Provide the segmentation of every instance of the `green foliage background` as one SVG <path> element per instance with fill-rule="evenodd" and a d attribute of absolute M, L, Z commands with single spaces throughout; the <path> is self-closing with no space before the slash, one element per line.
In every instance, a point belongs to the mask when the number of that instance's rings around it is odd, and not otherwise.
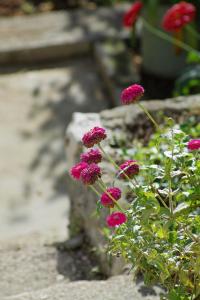
<path fill-rule="evenodd" d="M 110 239 L 109 252 L 113 255 L 122 255 L 132 265 L 132 269 L 135 273 L 140 272 L 144 275 L 144 279 L 146 284 L 155 284 L 159 283 L 166 289 L 167 294 L 163 295 L 163 299 L 175 300 L 186 300 L 199 299 L 200 295 L 200 163 L 198 151 L 188 151 L 187 144 L 191 135 L 197 138 L 200 134 L 200 123 L 194 126 L 194 119 L 190 118 L 189 120 L 180 126 L 174 125 L 171 119 L 168 120 L 168 126 L 160 132 L 153 135 L 146 147 L 137 146 L 132 149 L 121 149 L 121 158 L 128 159 L 132 158 L 137 159 L 141 166 L 141 170 L 137 180 L 137 188 L 132 189 L 132 183 L 127 183 L 129 191 L 129 198 L 132 193 L 130 206 L 126 212 L 129 221 L 118 227 Z"/>

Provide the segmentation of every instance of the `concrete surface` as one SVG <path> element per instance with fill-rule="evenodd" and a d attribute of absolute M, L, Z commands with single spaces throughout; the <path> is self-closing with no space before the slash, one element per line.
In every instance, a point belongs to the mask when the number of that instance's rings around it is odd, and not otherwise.
<path fill-rule="evenodd" d="M 24 16 L 8 18 L 1 18 L 0 23 L 0 36 L 1 40 L 0 49 L 0 61 L 1 65 L 5 64 L 42 62 L 46 60 L 68 57 L 69 55 L 82 54 L 88 52 L 92 43 L 97 40 L 106 38 L 107 37 L 118 37 L 126 34 L 122 25 L 122 16 L 127 6 L 116 5 L 116 8 L 83 9 L 71 11 L 64 11 L 44 13 L 31 16 Z"/>
<path fill-rule="evenodd" d="M 0 190 L 0 240 L 12 238 L 31 232 L 38 232 L 48 237 L 54 235 L 55 239 L 66 239 L 69 209 L 69 200 L 67 196 L 66 161 L 64 146 L 66 124 L 70 122 L 72 113 L 76 111 L 98 111 L 107 107 L 107 100 L 92 61 L 86 58 L 83 60 L 78 60 L 56 68 L 23 72 L 0 76 L 0 115 L 1 123 L 0 132 L 1 136 L 0 147 L 0 153 L 1 157 L 0 166 L 1 175 Z"/>
<path fill-rule="evenodd" d="M 134 284 L 130 276 L 117 276 L 113 277 L 106 281 L 80 281 L 72 283 L 59 283 L 38 291 L 34 291 L 29 293 L 20 294 L 13 297 L 7 297 L 2 300 L 6 300 L 46 300 L 94 300 L 92 299 L 101 300 L 143 300 L 141 299 L 150 300 L 158 300 L 159 298 L 160 289 L 158 288 L 151 289 L 144 287 L 143 282 L 138 282 L 138 284 Z"/>

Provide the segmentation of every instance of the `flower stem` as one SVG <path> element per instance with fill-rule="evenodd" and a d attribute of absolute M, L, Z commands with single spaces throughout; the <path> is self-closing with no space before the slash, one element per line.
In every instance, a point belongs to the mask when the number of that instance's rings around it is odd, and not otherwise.
<path fill-rule="evenodd" d="M 101 196 L 101 195 L 94 186 L 90 185 L 89 186 L 94 193 L 99 197 Z"/>
<path fill-rule="evenodd" d="M 196 50 L 192 47 L 177 39 L 156 28 L 150 24 L 143 18 L 142 19 L 143 23 L 146 28 L 151 32 L 157 36 L 169 42 L 170 43 L 175 44 L 175 45 L 180 47 L 186 51 L 189 52 L 193 51 L 196 55 L 200 56 L 200 52 Z"/>
<path fill-rule="evenodd" d="M 151 121 L 155 127 L 157 131 L 161 131 L 159 125 L 157 123 L 145 107 L 139 102 L 137 102 L 138 106 L 141 108 Z"/>
<path fill-rule="evenodd" d="M 154 193 L 156 192 L 159 199 L 165 208 L 169 210 L 169 208 L 165 202 L 160 195 L 158 191 L 156 191 L 156 190 L 153 185 L 154 184 L 150 184 L 151 188 Z"/>
<path fill-rule="evenodd" d="M 116 206 L 120 211 L 124 212 L 124 210 L 122 208 L 114 198 L 111 194 L 112 193 L 107 192 L 106 190 L 100 181 L 98 181 L 99 186 L 102 190 L 104 192 L 109 196 Z"/>
<path fill-rule="evenodd" d="M 182 225 L 176 218 L 175 221 L 184 231 L 187 236 L 188 234 L 188 238 L 189 236 L 194 242 L 199 243 L 199 239 L 197 238 L 191 233 L 190 232 L 187 228 L 186 226 L 182 226 Z"/>
<path fill-rule="evenodd" d="M 104 188 L 107 189 L 107 186 L 106 185 L 101 178 L 99 180 Z"/>
<path fill-rule="evenodd" d="M 195 38 L 200 39 L 200 35 L 189 23 L 186 27 L 186 29 L 190 34 L 191 32 L 191 36 L 192 34 Z"/>
<path fill-rule="evenodd" d="M 172 127 L 171 132 L 171 138 L 172 136 L 171 140 L 172 142 L 171 153 L 172 161 L 170 161 L 169 166 L 170 167 L 169 170 L 168 182 L 169 188 L 168 186 L 169 192 L 169 197 L 170 211 L 173 219 L 173 209 L 174 211 L 173 204 L 173 200 L 172 181 L 171 175 L 172 169 L 172 163 L 174 155 L 174 132 Z"/>
<path fill-rule="evenodd" d="M 116 169 L 123 173 L 127 180 L 129 180 L 133 186 L 133 188 L 134 188 L 138 187 L 136 185 L 123 170 L 119 167 L 108 153 L 107 154 L 99 143 L 98 145 L 100 149 L 110 162 Z"/>

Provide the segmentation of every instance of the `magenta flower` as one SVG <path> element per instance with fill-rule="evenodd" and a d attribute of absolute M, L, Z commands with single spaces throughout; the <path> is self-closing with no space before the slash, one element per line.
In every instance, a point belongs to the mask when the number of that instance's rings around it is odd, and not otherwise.
<path fill-rule="evenodd" d="M 81 173 L 81 178 L 82 182 L 86 185 L 91 185 L 95 183 L 95 181 L 97 181 L 101 176 L 101 170 L 99 166 L 97 164 L 93 163 L 89 165 L 87 165 L 87 167 L 83 169 L 83 171 Z"/>
<path fill-rule="evenodd" d="M 121 191 L 120 189 L 116 187 L 111 187 L 113 188 L 108 188 L 101 196 L 101 203 L 103 206 L 111 208 L 114 207 L 115 204 L 113 200 L 112 199 L 113 197 L 116 201 L 119 200 L 121 197 Z M 106 194 L 109 193 L 110 195 Z"/>
<path fill-rule="evenodd" d="M 200 139 L 194 139 L 189 141 L 187 146 L 189 150 L 199 150 L 200 148 Z"/>
<path fill-rule="evenodd" d="M 196 8 L 192 3 L 184 2 L 186 1 L 182 1 L 174 5 L 168 9 L 163 18 L 162 23 L 163 28 L 167 31 L 172 32 L 178 31 L 182 29 L 187 24 L 192 22 L 196 15 Z"/>
<path fill-rule="evenodd" d="M 85 162 L 89 164 L 94 163 L 100 163 L 102 159 L 102 155 L 99 149 L 92 149 L 88 151 L 89 152 L 83 153 L 81 154 L 80 158 L 82 162 Z"/>
<path fill-rule="evenodd" d="M 123 18 L 123 24 L 124 26 L 129 28 L 133 26 L 137 20 L 138 17 L 141 10 L 143 6 L 143 3 L 142 2 L 138 0 L 139 1 L 135 1 L 130 8 L 125 14 Z"/>
<path fill-rule="evenodd" d="M 85 147 L 90 148 L 94 146 L 94 145 L 99 143 L 107 137 L 105 129 L 100 127 L 95 127 L 83 135 L 82 141 Z"/>
<path fill-rule="evenodd" d="M 123 104 L 127 105 L 135 102 L 141 98 L 144 93 L 144 89 L 141 85 L 135 84 L 132 85 L 122 91 L 121 95 L 121 99 L 122 103 Z"/>
<path fill-rule="evenodd" d="M 135 160 L 129 160 L 120 165 L 120 169 L 124 171 L 122 172 L 121 170 L 119 173 L 119 178 L 124 179 L 126 179 L 126 177 L 127 176 L 131 179 L 136 175 L 139 173 L 139 166 Z M 124 175 L 126 174 L 126 176 Z"/>
<path fill-rule="evenodd" d="M 125 214 L 121 212 L 115 212 L 113 213 L 107 217 L 106 222 L 107 220 L 107 225 L 110 227 L 114 227 L 122 224 L 126 222 L 127 220 L 127 218 Z"/>
<path fill-rule="evenodd" d="M 89 165 L 85 162 L 81 162 L 77 164 L 72 167 L 70 171 L 71 176 L 75 179 L 78 180 L 80 179 L 81 172 Z"/>

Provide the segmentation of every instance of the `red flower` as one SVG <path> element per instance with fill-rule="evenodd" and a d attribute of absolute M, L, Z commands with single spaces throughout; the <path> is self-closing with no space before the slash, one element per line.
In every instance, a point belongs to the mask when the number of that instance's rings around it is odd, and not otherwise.
<path fill-rule="evenodd" d="M 120 169 L 124 171 L 125 172 L 119 172 L 119 178 L 124 179 L 126 179 L 125 173 L 131 180 L 135 174 L 136 176 L 139 172 L 139 166 L 135 160 L 129 160 L 124 163 L 120 165 Z"/>
<path fill-rule="evenodd" d="M 82 173 L 83 169 L 84 169 L 89 165 L 85 162 L 81 162 L 77 164 L 72 167 L 70 171 L 71 176 L 75 179 L 78 180 L 80 179 L 81 171 Z"/>
<path fill-rule="evenodd" d="M 200 148 L 200 139 L 194 139 L 189 141 L 187 146 L 189 150 L 199 150 Z"/>
<path fill-rule="evenodd" d="M 97 164 L 93 163 L 89 165 L 85 168 L 83 170 L 81 173 L 81 178 L 82 182 L 86 185 L 90 185 L 94 184 L 96 180 L 98 180 L 101 176 L 101 170 L 99 166 Z"/>
<path fill-rule="evenodd" d="M 135 1 L 129 10 L 124 14 L 123 21 L 123 25 L 126 27 L 130 27 L 134 25 L 141 10 L 143 6 L 143 3 L 140 1 Z"/>
<path fill-rule="evenodd" d="M 108 216 L 106 220 L 109 227 L 114 227 L 122 224 L 126 222 L 127 220 L 127 218 L 125 214 L 121 212 L 116 212 L 112 213 L 112 214 Z"/>
<path fill-rule="evenodd" d="M 94 127 L 94 128 L 89 131 L 90 132 L 85 133 L 82 139 L 82 141 L 85 147 L 90 148 L 94 146 L 94 145 L 99 143 L 107 137 L 105 129 L 100 127 Z"/>
<path fill-rule="evenodd" d="M 142 86 L 137 84 L 134 84 L 130 86 L 122 91 L 121 96 L 121 100 L 122 104 L 130 104 L 140 99 L 144 93 L 144 88 Z"/>
<path fill-rule="evenodd" d="M 85 162 L 89 164 L 94 163 L 100 163 L 102 159 L 102 155 L 99 149 L 92 149 L 85 153 L 82 153 L 80 157 L 82 162 Z"/>
<path fill-rule="evenodd" d="M 169 9 L 167 11 L 163 18 L 162 24 L 163 28 L 167 31 L 175 31 L 179 30 L 187 24 L 191 22 L 195 17 L 196 13 L 196 9 L 194 5 L 190 3 L 183 1 L 181 1 L 181 2 L 174 5 Z"/>
<path fill-rule="evenodd" d="M 113 197 L 116 201 L 119 200 L 121 197 L 121 191 L 120 189 L 116 187 L 111 187 L 113 188 L 108 188 L 101 196 L 101 204 L 106 207 L 110 207 L 110 208 L 114 207 L 115 204 L 113 200 L 112 199 Z M 109 193 L 110 195 L 107 194 Z"/>

